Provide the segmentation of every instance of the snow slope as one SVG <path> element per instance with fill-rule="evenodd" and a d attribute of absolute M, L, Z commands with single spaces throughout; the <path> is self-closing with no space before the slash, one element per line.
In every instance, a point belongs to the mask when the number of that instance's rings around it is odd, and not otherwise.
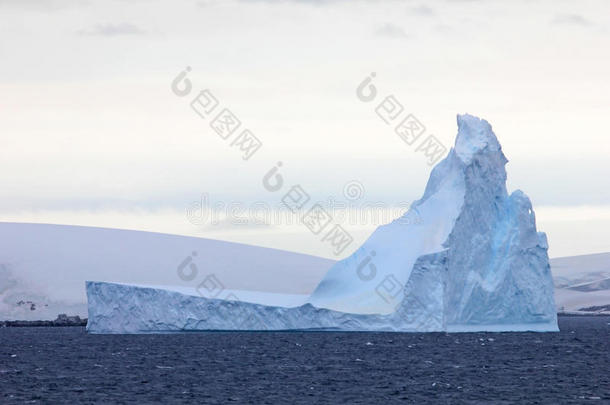
<path fill-rule="evenodd" d="M 190 296 L 176 292 L 107 283 L 88 283 L 89 315 L 88 330 L 92 332 L 133 332 L 214 329 L 315 329 L 427 331 L 529 330 L 558 331 L 553 292 L 553 282 L 548 261 L 546 236 L 536 230 L 535 218 L 530 201 L 520 190 L 507 194 L 505 165 L 507 161 L 489 123 L 469 115 L 458 116 L 458 133 L 454 149 L 433 170 L 423 196 L 405 216 L 377 229 L 353 255 L 335 264 L 310 296 L 308 304 L 292 308 L 259 305 L 230 299 L 222 300 Z M 250 318 L 259 320 L 254 327 L 248 324 Z M 410 220 L 416 214 L 420 221 Z"/>
<path fill-rule="evenodd" d="M 403 216 L 386 225 L 380 226 L 356 252 L 333 266 L 312 294 L 310 301 L 314 306 L 323 307 L 345 312 L 362 313 L 392 313 L 398 303 L 377 293 L 376 287 L 386 279 L 405 285 L 409 279 L 415 262 L 420 256 L 444 250 L 443 243 L 447 240 L 462 206 L 465 190 L 464 179 L 458 167 L 459 163 L 453 151 L 449 158 L 440 163 L 433 171 L 423 198 L 413 204 L 412 208 Z"/>
<path fill-rule="evenodd" d="M 593 254 L 551 259 L 551 264 L 555 278 L 555 293 L 557 305 L 560 312 L 577 313 L 589 313 L 589 308 L 602 307 L 610 308 L 610 253 Z M 610 310 L 601 308 L 593 312 L 602 313 L 610 313 Z"/>
<path fill-rule="evenodd" d="M 0 319 L 54 319 L 62 312 L 84 316 L 87 310 L 84 286 L 87 279 L 142 285 L 157 285 L 165 288 L 190 289 L 194 293 L 199 284 L 213 275 L 223 296 L 230 294 L 231 290 L 248 291 L 237 296 L 260 301 L 295 303 L 293 295 L 309 294 L 334 261 L 297 253 L 208 239 L 127 230 L 58 225 L 17 223 L 0 223 Z M 184 280 L 179 277 L 177 269 L 189 256 L 192 260 L 187 265 L 185 273 L 190 271 L 190 264 L 195 264 L 197 273 L 193 280 Z M 33 311 L 27 300 L 37 304 Z M 284 294 L 286 299 L 281 301 L 277 294 Z M 294 275 L 298 273 L 298 282 L 294 282 Z M 300 295 L 296 301 L 304 301 Z"/>
<path fill-rule="evenodd" d="M 602 253 L 554 258 L 550 260 L 554 275 L 556 279 L 563 278 L 572 281 L 585 276 L 588 274 L 593 274 L 597 273 L 610 275 L 610 252 Z M 596 276 L 592 278 L 597 278 Z"/>

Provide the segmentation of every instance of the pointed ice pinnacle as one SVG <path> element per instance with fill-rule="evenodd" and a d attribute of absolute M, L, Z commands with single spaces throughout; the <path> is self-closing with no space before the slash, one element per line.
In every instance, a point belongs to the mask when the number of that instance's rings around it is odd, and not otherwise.
<path fill-rule="evenodd" d="M 485 120 L 480 119 L 471 115 L 465 114 L 457 116 L 458 134 L 456 138 L 454 149 L 456 154 L 465 164 L 469 164 L 473 157 L 477 152 L 487 148 L 493 151 L 497 151 L 501 149 L 496 137 L 492 130 L 491 125 Z"/>
<path fill-rule="evenodd" d="M 556 330 L 556 320 L 551 273 L 548 261 L 546 235 L 536 232 L 535 218 L 529 199 L 519 190 L 508 196 L 506 189 L 505 157 L 489 122 L 467 114 L 457 116 L 458 132 L 455 145 L 446 158 L 433 169 L 424 194 L 403 217 L 377 229 L 359 249 L 330 269 L 311 296 L 310 301 L 313 305 L 349 313 L 392 314 L 414 296 L 419 296 L 418 302 L 429 302 L 433 294 L 442 319 L 440 329 L 457 329 L 466 325 L 495 325 L 544 323 Z M 442 262 L 440 273 L 433 275 L 442 288 L 413 288 L 414 272 L 424 267 L 425 257 L 437 264 Z M 376 278 L 364 281 L 358 272 L 358 267 L 371 251 L 375 251 Z M 389 278 L 406 288 L 391 299 L 381 291 Z M 415 223 L 409 219 L 417 214 L 422 220 Z"/>

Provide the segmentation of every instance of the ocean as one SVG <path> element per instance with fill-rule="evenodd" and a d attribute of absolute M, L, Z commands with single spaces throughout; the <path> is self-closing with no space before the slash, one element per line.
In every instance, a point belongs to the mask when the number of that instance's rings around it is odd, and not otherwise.
<path fill-rule="evenodd" d="M 610 403 L 610 316 L 588 317 L 580 316 L 559 318 L 560 333 L 389 333 L 289 332 L 220 332 L 143 335 L 88 335 L 83 327 L 44 327 L 0 328 L 0 403 L 132 403 L 341 404 L 433 403 L 437 404 L 522 403 Z"/>

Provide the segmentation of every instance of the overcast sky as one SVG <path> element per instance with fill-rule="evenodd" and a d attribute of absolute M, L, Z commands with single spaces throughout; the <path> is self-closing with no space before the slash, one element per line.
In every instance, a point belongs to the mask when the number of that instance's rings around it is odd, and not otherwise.
<path fill-rule="evenodd" d="M 391 94 L 443 144 L 451 147 L 457 130 L 455 115 L 468 112 L 490 121 L 508 159 L 509 190 L 522 189 L 532 198 L 540 230 L 548 232 L 551 257 L 610 251 L 610 5 L 605 1 L 304 1 L 151 1 L 0 0 L 0 221 L 48 222 L 126 228 L 211 237 L 288 249 L 331 257 L 325 246 L 300 226 L 214 226 L 190 222 L 184 212 L 204 195 L 212 202 L 239 202 L 248 208 L 258 200 L 276 207 L 281 197 L 262 188 L 261 178 L 280 160 L 287 185 L 300 184 L 313 198 L 345 200 L 344 186 L 356 180 L 362 193 L 354 203 L 383 202 L 392 207 L 421 197 L 430 169 L 423 155 L 402 141 L 375 113 L 376 102 L 366 103 L 356 98 L 356 87 L 373 72 L 379 100 Z M 219 108 L 228 108 L 264 145 L 247 161 L 188 105 L 205 88 L 219 100 Z M 171 91 L 171 82 L 189 65 L 192 92 L 181 98 Z M 360 242 L 375 227 L 370 224 L 346 224 Z"/>

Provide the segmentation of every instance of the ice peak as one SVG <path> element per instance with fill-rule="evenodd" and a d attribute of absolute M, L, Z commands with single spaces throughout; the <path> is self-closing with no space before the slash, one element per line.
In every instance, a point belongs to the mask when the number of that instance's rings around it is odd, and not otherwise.
<path fill-rule="evenodd" d="M 501 149 L 499 142 L 498 142 L 490 124 L 485 120 L 468 114 L 458 115 L 457 116 L 458 132 L 455 144 L 455 152 L 460 159 L 467 164 L 471 161 L 474 155 L 487 147 L 491 150 L 496 151 Z"/>

